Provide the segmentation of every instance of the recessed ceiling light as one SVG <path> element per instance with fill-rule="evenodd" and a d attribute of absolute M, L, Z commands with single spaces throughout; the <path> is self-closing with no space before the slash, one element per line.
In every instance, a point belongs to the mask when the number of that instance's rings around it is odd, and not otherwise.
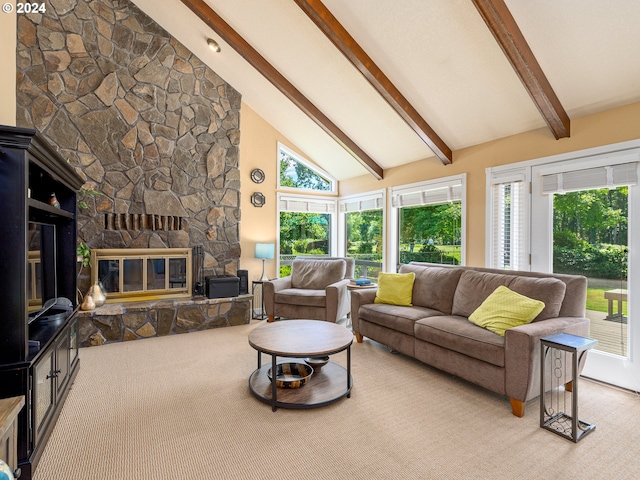
<path fill-rule="evenodd" d="M 218 43 L 214 40 L 210 38 L 208 38 L 207 41 L 207 43 L 210 49 L 217 53 L 218 53 L 222 50 L 221 49 Z"/>

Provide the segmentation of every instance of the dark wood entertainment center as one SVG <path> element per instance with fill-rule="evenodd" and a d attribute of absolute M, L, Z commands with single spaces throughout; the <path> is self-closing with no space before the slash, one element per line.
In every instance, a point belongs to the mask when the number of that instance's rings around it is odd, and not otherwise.
<path fill-rule="evenodd" d="M 22 480 L 31 478 L 79 368 L 76 284 L 76 193 L 84 182 L 69 163 L 33 129 L 0 126 L 0 273 L 0 399 L 24 395 L 25 405 L 18 418 L 17 456 Z M 36 314 L 52 303 L 50 299 L 62 299 L 36 319 Z M 55 193 L 59 206 L 50 198 Z"/>

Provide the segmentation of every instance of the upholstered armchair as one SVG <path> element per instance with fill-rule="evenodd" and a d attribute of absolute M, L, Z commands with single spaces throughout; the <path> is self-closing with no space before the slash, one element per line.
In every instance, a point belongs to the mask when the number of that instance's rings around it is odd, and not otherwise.
<path fill-rule="evenodd" d="M 293 261 L 291 275 L 263 283 L 264 302 L 269 322 L 273 322 L 276 316 L 295 319 L 311 319 L 335 322 L 350 312 L 350 299 L 347 287 L 354 274 L 355 260 L 350 258 L 325 257 L 321 258 L 305 257 L 298 257 Z"/>

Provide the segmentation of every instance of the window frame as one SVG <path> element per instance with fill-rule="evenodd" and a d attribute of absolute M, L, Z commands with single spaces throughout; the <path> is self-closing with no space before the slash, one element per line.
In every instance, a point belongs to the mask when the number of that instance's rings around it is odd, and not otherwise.
<path fill-rule="evenodd" d="M 520 213 L 525 216 L 520 221 L 518 225 L 510 224 L 511 231 L 516 231 L 517 239 L 512 235 L 512 249 L 514 246 L 513 241 L 517 242 L 517 247 L 521 252 L 517 264 L 516 270 L 525 271 L 531 271 L 530 239 L 531 203 L 531 167 L 507 168 L 486 168 L 486 203 L 485 226 L 486 237 L 485 248 L 485 267 L 505 269 L 496 256 L 497 242 L 502 234 L 496 223 L 497 219 L 495 214 L 499 208 L 495 203 L 496 199 L 495 189 L 503 185 L 521 183 L 523 188 L 520 192 L 519 202 L 521 203 Z"/>
<path fill-rule="evenodd" d="M 381 271 L 387 271 L 386 266 L 386 261 L 388 250 L 387 227 L 388 213 L 386 188 L 372 191 L 340 197 L 338 200 L 338 236 L 339 240 L 337 246 L 338 256 L 347 257 L 346 246 L 347 235 L 346 228 L 346 214 L 364 210 L 353 210 L 347 211 L 346 205 L 354 202 L 379 201 L 382 212 L 382 252 Z"/>
<path fill-rule="evenodd" d="M 295 192 L 306 192 L 310 194 L 337 194 L 337 180 L 334 178 L 327 172 L 295 152 L 290 148 L 278 141 L 277 146 L 277 189 L 279 190 Z M 280 160 L 281 152 L 284 152 L 295 160 L 314 172 L 314 173 L 330 182 L 330 190 L 319 190 L 307 188 L 283 186 L 280 182 Z"/>
<path fill-rule="evenodd" d="M 466 211 L 467 207 L 466 196 L 466 172 L 462 174 L 439 178 L 431 180 L 409 184 L 401 185 L 393 187 L 389 187 L 389 199 L 390 203 L 389 212 L 389 221 L 391 229 L 388 244 L 388 250 L 386 271 L 391 272 L 396 272 L 399 267 L 399 209 L 411 205 L 393 205 L 398 202 L 393 198 L 395 197 L 412 193 L 423 193 L 425 197 L 431 192 L 442 189 L 460 187 L 459 198 L 461 205 L 461 252 L 460 265 L 466 265 Z M 436 203 L 425 203 L 421 205 L 431 205 L 440 204 L 444 202 Z"/>
<path fill-rule="evenodd" d="M 280 273 L 281 259 L 280 261 L 281 253 L 280 242 L 281 234 L 280 217 L 281 212 L 313 213 L 330 214 L 330 225 L 329 252 L 328 256 L 334 256 L 338 250 L 338 198 L 329 196 L 311 195 L 278 192 L 276 196 L 277 198 L 277 221 L 276 238 L 277 252 L 276 271 Z M 294 202 L 299 205 L 303 203 L 324 205 L 325 211 L 320 208 L 316 210 L 306 210 L 299 208 L 281 208 L 283 202 Z"/>

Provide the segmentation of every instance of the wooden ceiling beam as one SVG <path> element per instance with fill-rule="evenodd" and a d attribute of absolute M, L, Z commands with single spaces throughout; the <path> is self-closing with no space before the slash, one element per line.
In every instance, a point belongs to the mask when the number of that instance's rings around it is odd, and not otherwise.
<path fill-rule="evenodd" d="M 383 169 L 306 97 L 274 67 L 237 32 L 229 25 L 203 0 L 180 0 L 195 14 L 280 91 L 337 142 L 371 173 L 378 180 L 383 179 Z"/>
<path fill-rule="evenodd" d="M 518 26 L 503 0 L 472 0 L 477 9 L 510 62 L 556 139 L 570 137 L 570 120 Z"/>
<path fill-rule="evenodd" d="M 314 23 L 331 41 L 360 72 L 375 89 L 400 116 L 418 135 L 444 164 L 452 164 L 452 151 L 436 133 L 398 89 L 328 9 L 320 0 L 295 0 L 296 4 L 301 8 Z"/>

